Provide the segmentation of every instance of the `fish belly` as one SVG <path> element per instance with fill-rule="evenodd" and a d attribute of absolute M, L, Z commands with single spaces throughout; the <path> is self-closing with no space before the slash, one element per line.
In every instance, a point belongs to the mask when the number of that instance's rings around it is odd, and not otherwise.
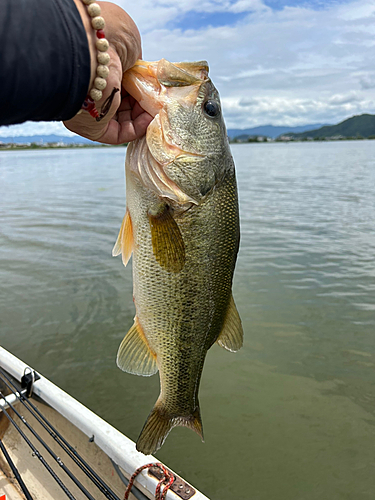
<path fill-rule="evenodd" d="M 179 272 L 171 272 L 163 268 L 155 258 L 148 215 L 150 206 L 160 200 L 134 176 L 127 176 L 127 206 L 132 222 L 134 242 L 133 253 L 133 275 L 134 299 L 138 321 L 151 349 L 155 354 L 160 376 L 161 392 L 158 400 L 141 434 L 137 447 L 145 453 L 152 453 L 155 447 L 160 447 L 169 431 L 176 425 L 184 425 L 192 428 L 202 435 L 198 398 L 198 389 L 205 356 L 208 350 L 220 334 L 231 296 L 232 280 L 239 240 L 239 226 L 236 183 L 234 173 L 228 174 L 206 197 L 200 205 L 192 207 L 175 218 L 185 246 L 185 264 Z M 165 419 L 165 426 L 156 425 L 161 419 Z M 150 434 L 158 435 L 151 440 Z M 157 415 L 152 418 L 156 407 Z"/>

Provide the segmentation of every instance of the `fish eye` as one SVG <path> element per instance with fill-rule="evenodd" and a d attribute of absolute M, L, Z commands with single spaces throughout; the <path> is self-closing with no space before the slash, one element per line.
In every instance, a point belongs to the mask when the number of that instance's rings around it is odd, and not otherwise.
<path fill-rule="evenodd" d="M 216 117 L 220 112 L 220 108 L 219 103 L 213 100 L 208 100 L 204 103 L 203 108 L 206 114 L 210 117 Z"/>

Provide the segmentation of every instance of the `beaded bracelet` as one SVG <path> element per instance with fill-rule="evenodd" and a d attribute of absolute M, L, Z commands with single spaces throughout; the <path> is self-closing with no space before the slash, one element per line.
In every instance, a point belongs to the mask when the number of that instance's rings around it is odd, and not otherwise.
<path fill-rule="evenodd" d="M 97 111 L 95 103 L 102 98 L 102 91 L 106 88 L 107 82 L 106 80 L 109 74 L 109 70 L 108 65 L 110 60 L 110 56 L 108 53 L 109 43 L 103 30 L 105 26 L 105 22 L 103 17 L 101 17 L 101 8 L 99 4 L 95 3 L 95 0 L 81 0 L 87 7 L 87 11 L 91 18 L 91 24 L 94 30 L 96 30 L 96 47 L 98 50 L 97 57 L 98 65 L 96 71 L 97 76 L 94 81 L 94 87 L 89 92 L 82 106 L 82 110 L 88 111 L 90 115 L 99 120 L 102 118 Z"/>

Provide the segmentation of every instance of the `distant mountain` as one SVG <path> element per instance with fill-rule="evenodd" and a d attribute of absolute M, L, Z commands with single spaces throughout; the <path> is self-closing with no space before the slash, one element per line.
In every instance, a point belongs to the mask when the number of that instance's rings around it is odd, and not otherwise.
<path fill-rule="evenodd" d="M 20 136 L 0 137 L 0 142 L 7 143 L 15 143 L 19 144 L 32 143 L 42 144 L 49 143 L 57 143 L 62 142 L 65 144 L 93 144 L 98 145 L 98 143 L 84 138 L 79 136 L 60 136 L 53 134 L 49 135 L 42 135 L 24 136 Z"/>
<path fill-rule="evenodd" d="M 271 138 L 275 138 L 283 134 L 290 133 L 299 133 L 318 128 L 325 126 L 326 124 L 317 123 L 308 125 L 291 127 L 285 126 L 276 126 L 268 125 L 260 126 L 252 128 L 244 129 L 228 129 L 227 133 L 231 140 L 232 138 L 240 136 L 266 136 Z"/>
<path fill-rule="evenodd" d="M 341 136 L 346 138 L 353 137 L 360 137 L 367 138 L 371 136 L 375 136 L 375 115 L 365 114 L 357 115 L 343 121 L 336 125 L 328 126 L 324 126 L 318 129 L 313 130 L 300 133 L 292 133 L 282 134 L 293 138 L 297 139 L 310 138 L 324 138 L 337 137 Z"/>
<path fill-rule="evenodd" d="M 354 137 L 361 136 L 366 138 L 375 134 L 375 115 L 363 114 L 364 115 L 355 116 L 345 120 L 336 125 L 314 124 L 294 127 L 265 125 L 246 129 L 228 129 L 227 132 L 230 138 L 240 137 L 245 140 L 249 137 L 254 136 L 266 136 L 271 138 L 275 138 L 282 135 L 297 139 L 340 136 L 347 137 Z M 87 144 L 98 145 L 98 143 L 79 136 L 59 136 L 55 134 L 49 135 L 19 136 L 0 137 L 0 142 L 7 143 L 56 143 L 61 142 L 65 144 Z"/>

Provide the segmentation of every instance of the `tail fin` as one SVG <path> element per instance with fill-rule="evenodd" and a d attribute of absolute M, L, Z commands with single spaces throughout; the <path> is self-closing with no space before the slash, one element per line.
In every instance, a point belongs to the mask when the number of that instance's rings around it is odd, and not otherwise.
<path fill-rule="evenodd" d="M 201 438 L 204 442 L 202 424 L 199 406 L 197 406 L 190 416 L 173 416 L 169 415 L 167 410 L 162 402 L 157 401 L 153 409 L 149 415 L 138 439 L 136 445 L 136 449 L 146 455 L 152 454 L 153 453 L 160 449 L 172 428 L 179 426 L 187 427 L 195 431 Z"/>

